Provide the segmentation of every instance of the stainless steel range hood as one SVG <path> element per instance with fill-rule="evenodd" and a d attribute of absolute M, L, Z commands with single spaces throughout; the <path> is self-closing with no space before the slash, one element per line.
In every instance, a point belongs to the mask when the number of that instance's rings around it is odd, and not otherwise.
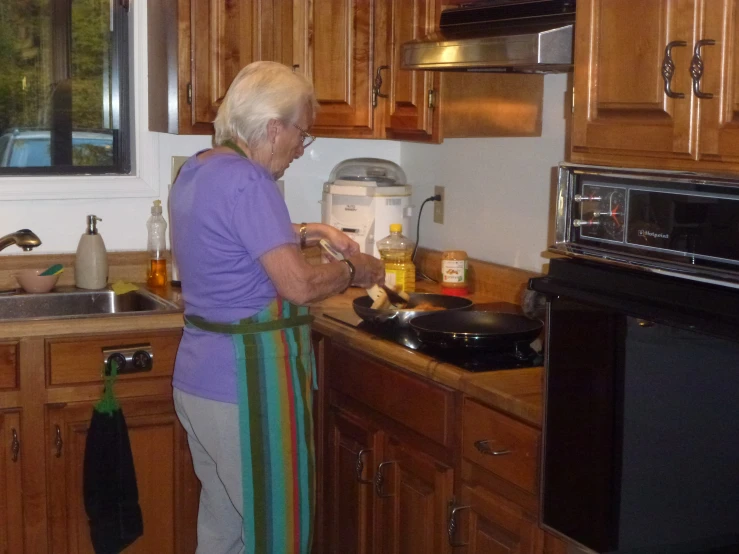
<path fill-rule="evenodd" d="M 537 73 L 564 72 L 572 70 L 575 0 L 490 0 L 443 11 L 440 19 L 439 32 L 423 39 L 403 43 L 401 55 L 401 68 L 448 71 L 476 71 Z"/>

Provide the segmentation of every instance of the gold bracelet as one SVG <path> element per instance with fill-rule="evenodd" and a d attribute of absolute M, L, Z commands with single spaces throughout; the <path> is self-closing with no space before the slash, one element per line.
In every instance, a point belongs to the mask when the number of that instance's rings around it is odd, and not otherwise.
<path fill-rule="evenodd" d="M 300 244 L 301 249 L 305 248 L 307 244 L 307 223 L 303 222 L 300 226 L 299 230 Z"/>

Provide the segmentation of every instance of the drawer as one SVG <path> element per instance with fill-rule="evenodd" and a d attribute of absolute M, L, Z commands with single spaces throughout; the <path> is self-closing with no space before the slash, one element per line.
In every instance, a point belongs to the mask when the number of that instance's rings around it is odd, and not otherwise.
<path fill-rule="evenodd" d="M 359 401 L 371 408 L 424 436 L 444 446 L 451 446 L 453 441 L 454 392 L 419 377 L 415 377 L 380 363 L 369 360 L 354 351 L 333 344 L 329 355 L 328 368 L 329 386 L 334 389 Z"/>
<path fill-rule="evenodd" d="M 181 329 L 171 331 L 157 331 L 144 333 L 118 334 L 53 338 L 46 340 L 48 383 L 52 386 L 102 382 L 103 364 L 103 350 L 119 350 L 146 345 L 151 348 L 152 358 L 152 369 L 144 372 L 119 375 L 120 380 L 172 377 L 175 358 L 182 334 Z"/>
<path fill-rule="evenodd" d="M 15 342 L 0 342 L 0 390 L 15 389 L 19 388 L 18 354 L 19 344 L 16 340 Z"/>
<path fill-rule="evenodd" d="M 468 460 L 531 493 L 537 493 L 537 473 L 540 436 L 539 430 L 517 421 L 495 410 L 467 398 L 464 402 L 463 413 L 463 456 Z"/>

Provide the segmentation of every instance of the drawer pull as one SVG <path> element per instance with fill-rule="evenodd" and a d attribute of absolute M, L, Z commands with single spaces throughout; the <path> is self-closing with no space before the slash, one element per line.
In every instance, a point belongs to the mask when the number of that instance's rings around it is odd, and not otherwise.
<path fill-rule="evenodd" d="M 57 424 L 55 427 L 56 432 L 55 433 L 56 436 L 55 441 L 55 446 L 56 450 L 55 455 L 57 458 L 61 458 L 63 446 L 63 441 L 61 435 L 61 429 Z"/>
<path fill-rule="evenodd" d="M 491 440 L 479 440 L 474 443 L 475 448 L 481 453 L 486 455 L 499 456 L 507 455 L 512 453 L 512 451 L 508 449 L 503 449 L 497 450 L 493 448 L 492 443 L 495 441 Z"/>
<path fill-rule="evenodd" d="M 12 458 L 11 458 L 13 462 L 17 462 L 19 458 L 20 447 L 20 443 L 17 432 L 14 427 L 12 430 L 12 439 L 11 448 Z"/>
<path fill-rule="evenodd" d="M 379 464 L 376 472 L 375 479 L 375 488 L 377 496 L 381 498 L 385 498 L 394 496 L 394 494 L 387 494 L 383 493 L 383 485 L 384 481 L 383 472 L 383 466 L 396 463 L 396 461 L 387 461 Z"/>
<path fill-rule="evenodd" d="M 461 547 L 469 545 L 467 542 L 455 542 L 455 539 L 457 524 L 456 516 L 458 511 L 459 511 L 471 508 L 468 504 L 467 506 L 459 506 L 453 507 L 450 513 L 448 525 L 448 538 L 450 546 L 455 547 Z"/>
<path fill-rule="evenodd" d="M 363 479 L 363 472 L 364 468 L 363 457 L 364 455 L 372 452 L 372 449 L 362 449 L 357 453 L 356 472 L 356 479 L 358 483 L 365 484 L 372 484 L 374 480 L 370 479 Z"/>

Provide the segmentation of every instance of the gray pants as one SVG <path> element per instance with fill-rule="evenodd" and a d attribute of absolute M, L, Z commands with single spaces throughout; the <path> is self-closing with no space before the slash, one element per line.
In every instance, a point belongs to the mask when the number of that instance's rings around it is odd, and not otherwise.
<path fill-rule="evenodd" d="M 243 503 L 242 488 L 238 405 L 205 399 L 174 389 L 174 402 L 177 415 L 187 434 L 196 474 L 202 485 L 199 507 L 197 533 L 198 542 L 196 554 L 244 554 L 242 507 Z"/>

